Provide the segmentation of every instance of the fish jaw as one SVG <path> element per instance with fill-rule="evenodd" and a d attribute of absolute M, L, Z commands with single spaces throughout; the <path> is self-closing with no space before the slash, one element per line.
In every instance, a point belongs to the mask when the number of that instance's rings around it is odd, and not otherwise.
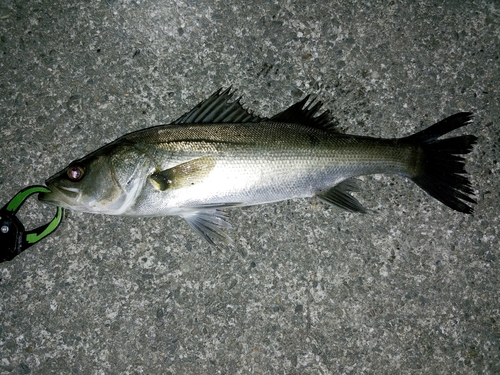
<path fill-rule="evenodd" d="M 63 187 L 58 188 L 47 179 L 46 184 L 50 191 L 46 193 L 39 193 L 38 197 L 39 201 L 50 204 L 66 208 L 71 208 L 71 202 L 78 201 L 82 190 L 68 187 L 67 188 Z"/>

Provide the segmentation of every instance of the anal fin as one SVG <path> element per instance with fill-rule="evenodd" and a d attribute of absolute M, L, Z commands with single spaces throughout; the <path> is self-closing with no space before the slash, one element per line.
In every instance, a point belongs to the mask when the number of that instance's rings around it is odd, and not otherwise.
<path fill-rule="evenodd" d="M 359 180 L 353 178 L 349 178 L 329 189 L 327 191 L 316 194 L 317 197 L 324 202 L 341 208 L 348 211 L 353 212 L 365 213 L 370 212 L 364 208 L 358 200 L 348 193 L 350 192 L 357 191 L 358 184 Z"/>

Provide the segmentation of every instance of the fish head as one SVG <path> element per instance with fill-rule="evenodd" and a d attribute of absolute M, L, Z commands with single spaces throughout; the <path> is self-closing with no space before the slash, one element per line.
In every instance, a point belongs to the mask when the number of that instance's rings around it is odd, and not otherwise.
<path fill-rule="evenodd" d="M 80 212 L 99 213 L 115 215 L 123 214 L 134 202 L 144 184 L 146 172 L 144 159 L 130 151 L 128 147 L 105 147 L 81 159 L 75 160 L 62 170 L 49 178 L 45 183 L 51 192 L 39 194 L 39 200 L 44 202 Z"/>

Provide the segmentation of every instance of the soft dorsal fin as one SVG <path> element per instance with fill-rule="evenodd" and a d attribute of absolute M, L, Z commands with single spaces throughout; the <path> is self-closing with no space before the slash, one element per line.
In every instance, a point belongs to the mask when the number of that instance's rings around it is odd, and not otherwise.
<path fill-rule="evenodd" d="M 299 123 L 311 127 L 333 131 L 336 131 L 332 115 L 328 109 L 318 116 L 314 117 L 315 114 L 320 110 L 323 103 L 314 99 L 307 103 L 311 95 L 307 95 L 304 99 L 294 104 L 285 110 L 272 117 L 270 120 L 278 122 Z"/>
<path fill-rule="evenodd" d="M 250 113 L 242 107 L 241 102 L 240 104 L 241 97 L 234 101 L 230 102 L 235 92 L 231 92 L 231 86 L 225 90 L 219 89 L 207 99 L 202 101 L 191 110 L 183 115 L 171 124 L 195 124 L 218 123 L 251 123 L 263 121 L 263 119 Z"/>

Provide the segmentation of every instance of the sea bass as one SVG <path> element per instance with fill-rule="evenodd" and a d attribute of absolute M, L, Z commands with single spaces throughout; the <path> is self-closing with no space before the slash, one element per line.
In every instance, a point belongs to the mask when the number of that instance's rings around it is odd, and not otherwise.
<path fill-rule="evenodd" d="M 179 215 L 209 242 L 231 240 L 224 230 L 230 226 L 223 208 L 263 204 L 295 198 L 317 197 L 324 202 L 350 211 L 364 213 L 368 211 L 350 193 L 356 190 L 358 176 L 373 174 L 396 174 L 409 178 L 429 194 L 454 210 L 470 214 L 474 210 L 468 203 L 475 203 L 473 190 L 465 170 L 465 160 L 461 155 L 470 153 L 478 138 L 472 135 L 464 135 L 443 139 L 439 137 L 472 122 L 472 113 L 457 113 L 415 134 L 402 138 L 386 139 L 344 134 L 335 129 L 330 110 L 318 114 L 323 103 L 307 97 L 271 118 L 262 118 L 252 114 L 243 108 L 239 99 L 231 100 L 235 93 L 228 89 L 218 91 L 172 123 L 144 129 L 127 134 L 72 163 L 45 182 L 51 192 L 39 195 L 39 200 L 77 211 L 115 215 L 144 216 Z"/>

